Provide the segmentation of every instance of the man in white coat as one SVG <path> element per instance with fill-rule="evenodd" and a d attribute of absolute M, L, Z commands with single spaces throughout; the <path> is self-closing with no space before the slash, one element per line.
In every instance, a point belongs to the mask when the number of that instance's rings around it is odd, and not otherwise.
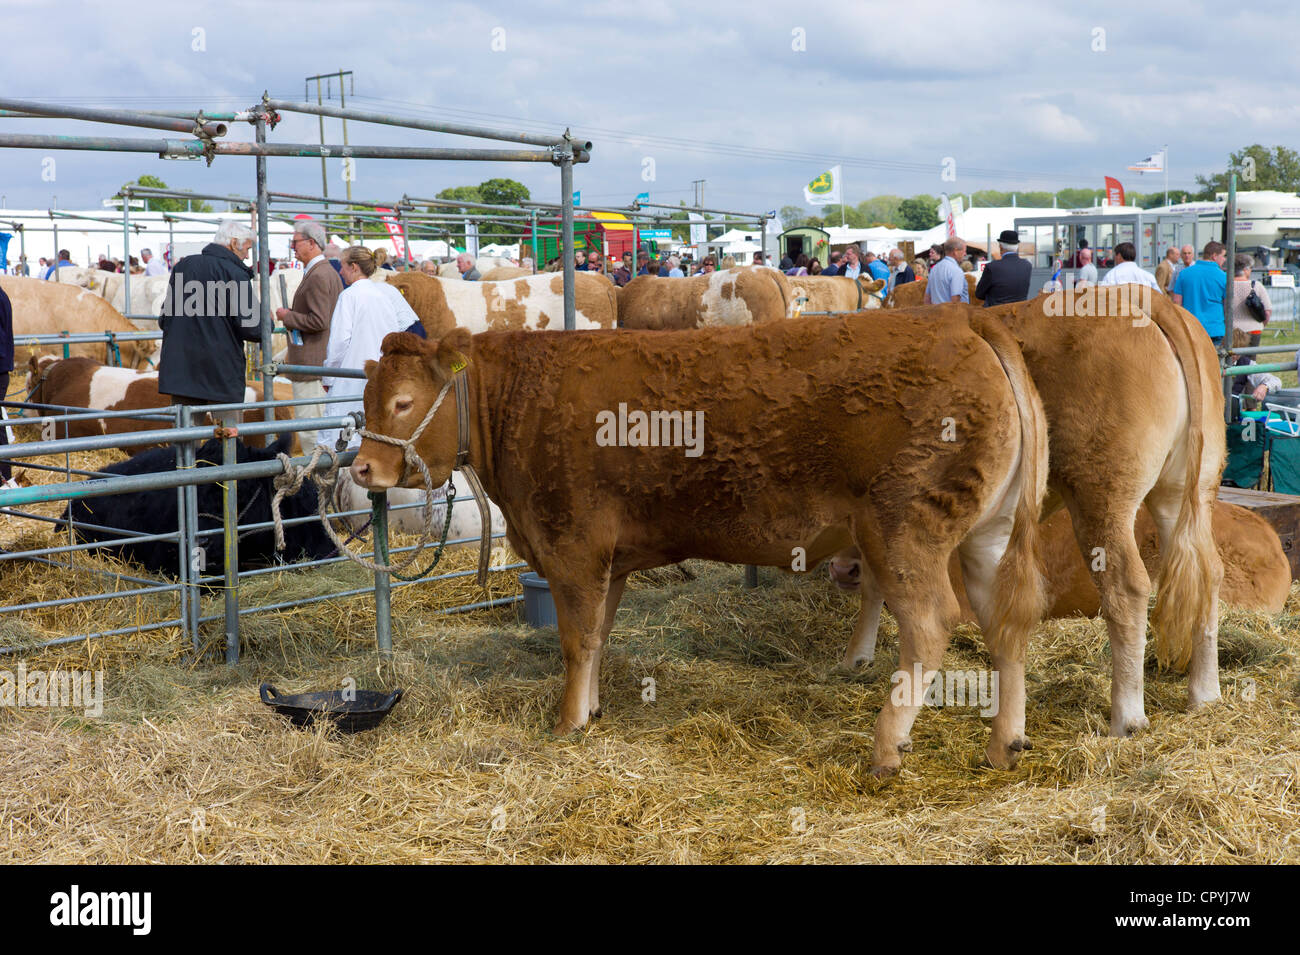
<path fill-rule="evenodd" d="M 330 322 L 328 346 L 324 366 L 332 368 L 362 369 L 367 360 L 380 360 L 383 337 L 392 332 L 406 331 L 419 320 L 399 290 L 385 282 L 370 281 L 377 267 L 373 255 L 363 246 L 351 246 L 342 252 L 340 275 L 346 287 L 339 296 Z M 343 415 L 362 409 L 361 397 L 364 393 L 365 379 L 326 376 L 321 379 L 328 399 L 326 416 Z M 318 441 L 333 451 L 342 431 L 326 429 L 319 432 Z M 361 439 L 359 435 L 353 435 L 349 448 L 359 447 Z M 352 398 L 346 402 L 336 399 Z"/>

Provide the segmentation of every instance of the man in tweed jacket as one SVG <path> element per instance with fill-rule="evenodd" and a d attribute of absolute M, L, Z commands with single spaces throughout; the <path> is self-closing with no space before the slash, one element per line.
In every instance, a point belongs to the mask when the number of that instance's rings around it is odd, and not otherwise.
<path fill-rule="evenodd" d="M 300 220 L 295 223 L 292 244 L 296 258 L 305 265 L 306 273 L 294 296 L 291 309 L 279 308 L 276 312 L 276 319 L 290 330 L 286 364 L 321 366 L 327 354 L 330 320 L 343 285 L 338 273 L 328 264 L 323 252 L 327 240 L 323 227 L 316 220 Z M 324 397 L 324 392 L 319 375 L 288 374 L 295 398 Z M 320 404 L 294 406 L 294 416 L 301 418 L 322 416 L 323 410 Z M 308 451 L 317 443 L 316 431 L 302 431 L 301 441 L 304 451 Z"/>

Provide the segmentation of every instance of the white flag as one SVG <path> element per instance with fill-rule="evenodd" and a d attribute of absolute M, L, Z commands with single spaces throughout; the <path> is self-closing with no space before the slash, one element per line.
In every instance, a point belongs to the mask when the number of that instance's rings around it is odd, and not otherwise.
<path fill-rule="evenodd" d="M 813 180 L 804 187 L 805 203 L 813 205 L 841 204 L 841 165 L 836 165 Z"/>
<path fill-rule="evenodd" d="M 938 211 L 938 215 L 946 226 L 946 234 L 948 238 L 956 238 L 955 219 L 952 205 L 946 193 L 941 195 Z"/>
<path fill-rule="evenodd" d="M 1134 164 L 1126 168 L 1131 171 L 1136 171 L 1140 173 L 1151 172 L 1162 172 L 1164 169 L 1164 151 L 1162 150 L 1143 159 Z"/>
<path fill-rule="evenodd" d="M 702 215 L 692 212 L 687 214 L 691 223 L 690 228 L 690 240 L 692 245 L 698 246 L 707 242 L 707 226 Z"/>

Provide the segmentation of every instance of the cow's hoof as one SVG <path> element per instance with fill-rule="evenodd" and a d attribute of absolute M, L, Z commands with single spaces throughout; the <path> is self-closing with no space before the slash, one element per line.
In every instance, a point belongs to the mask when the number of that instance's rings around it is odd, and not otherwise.
<path fill-rule="evenodd" d="M 870 768 L 869 773 L 873 778 L 880 780 L 887 779 L 896 775 L 900 770 L 902 764 L 896 762 L 891 764 L 882 764 L 874 765 Z"/>
<path fill-rule="evenodd" d="M 555 736 L 560 737 L 570 735 L 581 731 L 585 724 L 570 720 L 560 719 L 555 725 L 552 731 Z"/>
<path fill-rule="evenodd" d="M 1220 694 L 1216 693 L 1212 695 L 1198 695 L 1194 694 L 1189 697 L 1186 712 L 1191 713 L 1198 712 L 1207 708 L 1218 702 L 1221 698 Z"/>
<path fill-rule="evenodd" d="M 990 766 L 999 770 L 1014 770 L 1017 766 L 1023 751 L 1031 749 L 1032 745 L 1024 737 L 1018 737 L 1007 744 L 991 743 L 986 750 L 986 758 Z"/>
<path fill-rule="evenodd" d="M 1150 728 L 1150 720 L 1144 715 L 1136 716 L 1112 725 L 1111 736 L 1119 738 L 1130 738 Z"/>
<path fill-rule="evenodd" d="M 911 739 L 907 738 L 900 742 L 897 746 L 898 751 L 901 753 L 908 753 L 912 752 L 913 745 Z"/>
<path fill-rule="evenodd" d="M 592 719 L 599 719 L 603 714 L 603 707 L 598 707 L 590 711 L 589 718 Z"/>
<path fill-rule="evenodd" d="M 874 655 L 860 655 L 858 656 L 847 656 L 842 659 L 840 665 L 841 669 L 848 672 L 853 672 L 866 667 L 870 665 L 874 659 Z"/>

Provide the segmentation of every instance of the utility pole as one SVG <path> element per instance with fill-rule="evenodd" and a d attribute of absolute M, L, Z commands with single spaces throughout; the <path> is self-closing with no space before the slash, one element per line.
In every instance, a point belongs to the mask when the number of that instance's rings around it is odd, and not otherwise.
<path fill-rule="evenodd" d="M 703 207 L 704 201 L 704 186 L 707 180 L 701 179 L 692 181 L 694 198 L 694 205 L 698 208 Z"/>
<path fill-rule="evenodd" d="M 310 97 L 309 85 L 315 80 L 318 105 L 323 105 L 321 80 L 326 80 L 325 98 L 332 98 L 332 89 L 329 85 L 334 78 L 339 79 L 341 106 L 346 107 L 344 88 L 344 77 L 348 77 L 353 89 L 349 91 L 354 93 L 353 72 L 340 69 L 333 73 L 306 77 L 304 100 Z M 326 158 L 321 156 L 323 197 L 328 200 L 327 163 Z M 318 116 L 321 144 L 325 146 L 324 116 Z M 343 119 L 343 143 L 348 145 L 347 120 Z M 351 180 L 346 180 L 347 199 L 351 200 Z M 325 202 L 324 211 L 329 212 L 329 203 Z"/>

